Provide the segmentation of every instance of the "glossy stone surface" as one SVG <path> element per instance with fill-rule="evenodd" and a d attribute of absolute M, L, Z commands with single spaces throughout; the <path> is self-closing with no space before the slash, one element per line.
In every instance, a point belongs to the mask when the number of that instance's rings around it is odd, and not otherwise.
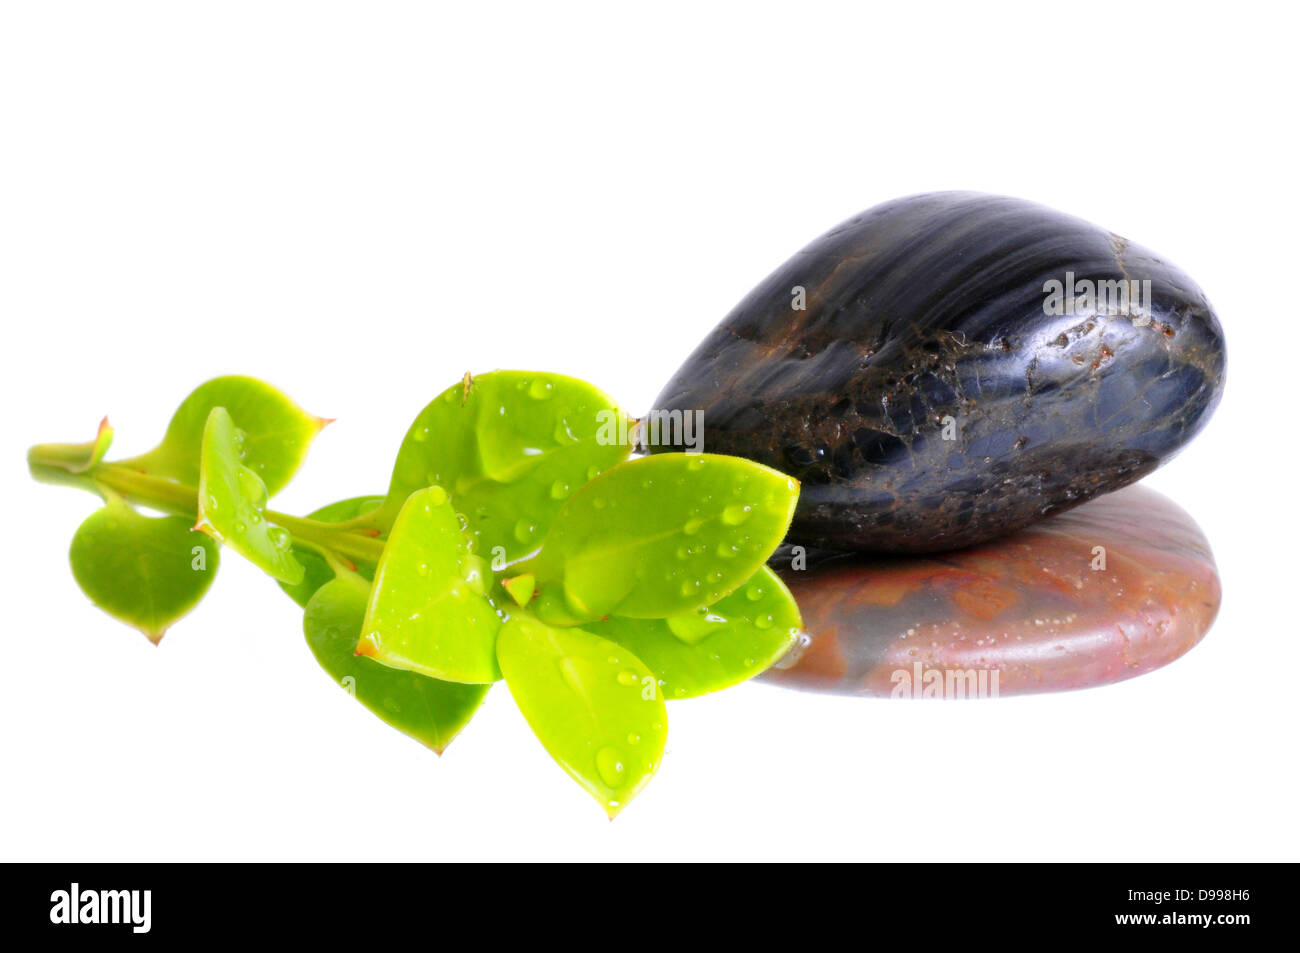
<path fill-rule="evenodd" d="M 925 684 L 972 685 L 970 673 L 983 672 L 984 695 L 1005 695 L 1086 688 L 1137 676 L 1173 661 L 1197 643 L 1212 624 L 1220 604 L 1220 586 L 1209 544 L 1192 519 L 1168 499 L 1145 487 L 1130 487 L 996 541 L 941 556 L 875 556 L 837 554 L 810 561 L 807 571 L 791 571 L 787 552 L 772 560 L 799 602 L 810 641 L 760 677 L 790 687 L 835 693 L 891 697 L 924 697 Z M 1096 570 L 1098 547 L 1104 547 L 1105 568 Z M 952 697 L 947 688 L 933 697 Z"/>
<path fill-rule="evenodd" d="M 1204 424 L 1220 398 L 1225 365 L 1223 332 L 1203 293 L 1186 275 L 1149 251 L 1087 222 L 1020 200 L 974 193 L 934 193 L 887 202 L 841 224 L 786 262 L 744 299 L 690 356 L 654 404 L 658 410 L 703 410 L 704 450 L 750 457 L 798 477 L 804 486 L 789 541 L 841 549 L 907 552 L 944 551 L 993 538 L 1140 479 L 1186 444 Z M 1071 286 L 1149 280 L 1150 300 L 1100 301 L 1078 294 L 1071 313 L 1057 314 L 1045 286 L 1074 276 Z M 798 287 L 804 289 L 806 310 L 795 310 Z"/>

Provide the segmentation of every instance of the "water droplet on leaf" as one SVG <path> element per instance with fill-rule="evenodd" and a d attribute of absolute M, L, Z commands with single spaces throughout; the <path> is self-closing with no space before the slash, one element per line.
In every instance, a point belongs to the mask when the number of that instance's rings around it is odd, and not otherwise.
<path fill-rule="evenodd" d="M 598 773 L 605 784 L 612 788 L 620 787 L 624 781 L 625 767 L 621 753 L 615 748 L 611 746 L 605 746 L 596 753 L 596 766 Z"/>
<path fill-rule="evenodd" d="M 725 508 L 722 515 L 722 519 L 724 523 L 734 526 L 742 524 L 749 519 L 752 513 L 752 507 L 748 505 L 730 505 Z"/>
<path fill-rule="evenodd" d="M 243 468 L 238 471 L 238 480 L 240 495 L 256 510 L 260 510 L 265 507 L 267 500 L 267 493 L 265 485 L 257 475 L 247 468 Z"/>
<path fill-rule="evenodd" d="M 465 557 L 462 563 L 463 577 L 470 589 L 481 595 L 486 595 L 491 577 L 490 569 L 486 561 L 482 557 L 471 555 Z M 427 567 L 422 565 L 427 572 Z"/>

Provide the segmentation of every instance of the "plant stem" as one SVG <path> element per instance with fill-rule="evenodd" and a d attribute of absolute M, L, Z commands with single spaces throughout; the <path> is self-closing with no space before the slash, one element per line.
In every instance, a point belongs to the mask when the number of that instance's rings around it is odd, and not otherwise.
<path fill-rule="evenodd" d="M 91 475 L 94 482 L 115 492 L 125 499 L 166 513 L 198 520 L 197 489 L 164 478 L 156 477 L 110 464 L 95 468 Z"/>
<path fill-rule="evenodd" d="M 268 520 L 288 530 L 294 538 L 329 550 L 338 555 L 370 564 L 377 564 L 384 548 L 384 541 L 373 536 L 348 530 L 329 523 L 268 510 L 265 515 Z"/>
<path fill-rule="evenodd" d="M 85 488 L 111 491 L 127 501 L 166 513 L 194 520 L 198 520 L 198 497 L 196 488 L 168 479 L 147 474 L 116 464 L 100 464 L 83 475 Z M 350 529 L 345 526 L 266 510 L 265 518 L 287 530 L 294 539 L 345 558 L 375 565 L 382 553 L 384 542 L 371 534 Z M 47 479 L 61 474 L 60 459 L 47 459 L 40 453 L 41 447 L 33 447 L 28 458 L 35 476 Z M 63 480 L 49 482 L 70 482 Z"/>

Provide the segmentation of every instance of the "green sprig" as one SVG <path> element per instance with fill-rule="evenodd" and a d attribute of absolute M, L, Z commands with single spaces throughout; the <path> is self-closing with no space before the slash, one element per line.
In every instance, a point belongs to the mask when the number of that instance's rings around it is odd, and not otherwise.
<path fill-rule="evenodd" d="M 206 594 L 218 567 L 218 541 L 264 570 L 303 607 L 305 639 L 318 662 L 349 693 L 383 720 L 440 752 L 469 721 L 494 681 L 504 679 L 526 719 L 551 756 L 614 816 L 649 781 L 662 756 L 667 730 L 665 700 L 699 695 L 741 682 L 778 660 L 799 635 L 801 620 L 790 592 L 764 564 L 787 530 L 799 492 L 796 481 L 751 461 L 708 454 L 668 454 L 629 459 L 626 416 L 598 388 L 560 375 L 505 371 L 462 380 L 435 398 L 415 419 L 399 449 L 388 492 L 383 497 L 353 497 L 300 518 L 268 509 L 268 499 L 289 481 L 325 423 L 267 384 L 247 377 L 221 377 L 200 386 L 179 407 L 157 448 L 117 463 L 104 460 L 113 434 L 106 421 L 88 444 L 39 444 L 27 457 L 34 478 L 95 491 L 105 502 L 77 531 L 70 554 L 74 577 L 93 602 L 156 641 Z M 140 507 L 168 514 L 149 518 Z"/>

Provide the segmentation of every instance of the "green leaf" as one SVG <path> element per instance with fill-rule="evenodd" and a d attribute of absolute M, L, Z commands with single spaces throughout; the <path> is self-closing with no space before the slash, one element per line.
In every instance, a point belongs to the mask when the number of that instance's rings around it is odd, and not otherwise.
<path fill-rule="evenodd" d="M 319 664 L 358 701 L 384 721 L 440 753 L 470 720 L 488 691 L 489 686 L 451 683 L 396 669 L 354 654 L 366 611 L 371 585 L 358 575 L 347 572 L 322 585 L 311 597 L 304 614 L 304 629 L 307 642 Z"/>
<path fill-rule="evenodd" d="M 498 642 L 499 661 L 512 696 L 537 737 L 555 760 L 614 817 L 649 780 L 660 762 L 666 741 L 667 719 L 664 701 L 651 671 L 626 648 L 579 628 L 552 628 L 522 613 L 503 625 Z"/>
<path fill-rule="evenodd" d="M 505 579 L 502 582 L 504 588 L 517 605 L 522 607 L 528 605 L 535 593 L 535 577 L 529 573 Z"/>
<path fill-rule="evenodd" d="M 99 464 L 103 459 L 111 445 L 114 437 L 114 430 L 110 425 L 107 417 L 103 417 L 98 427 L 96 437 L 89 443 L 89 452 L 82 470 L 88 470 Z"/>
<path fill-rule="evenodd" d="M 471 541 L 463 529 L 444 489 L 434 486 L 412 493 L 394 524 L 380 559 L 357 652 L 387 665 L 454 682 L 487 684 L 502 677 L 495 658 L 495 640 L 502 622 L 487 595 L 492 576 L 485 562 L 470 551 Z"/>
<path fill-rule="evenodd" d="M 246 439 L 224 407 L 213 407 L 203 436 L 198 487 L 198 518 L 195 528 L 206 532 L 282 582 L 297 584 L 305 578 L 304 568 L 290 552 L 292 541 L 287 530 L 267 522 L 264 515 L 267 491 L 259 475 L 241 462 L 245 457 Z"/>
<path fill-rule="evenodd" d="M 187 520 L 177 517 L 144 517 L 122 500 L 111 496 L 106 506 L 87 517 L 75 533 L 70 550 L 71 567 L 77 583 L 94 604 L 121 621 L 138 628 L 156 645 L 168 627 L 194 607 L 210 586 L 219 564 L 218 547 L 204 535 L 192 530 Z"/>
<path fill-rule="evenodd" d="M 181 404 L 171 419 L 162 442 L 152 451 L 120 463 L 141 472 L 167 477 L 189 486 L 197 485 L 199 477 L 199 463 L 206 424 L 214 407 L 223 406 L 246 432 L 244 461 L 262 480 L 272 496 L 286 485 L 304 458 L 312 440 L 329 421 L 308 414 L 282 392 L 257 379 L 241 376 L 226 376 L 210 380 L 196 388 Z"/>
<path fill-rule="evenodd" d="M 324 557 L 314 550 L 305 546 L 293 546 L 290 553 L 304 566 L 305 574 L 303 580 L 294 586 L 281 582 L 280 587 L 301 606 L 305 607 L 315 592 L 336 576 L 334 571 Z M 360 496 L 329 504 L 309 514 L 307 518 L 323 522 L 343 522 L 354 519 L 374 510 L 383 502 L 384 497 L 372 496 Z M 367 580 L 373 579 L 375 566 L 358 562 L 355 570 Z"/>
<path fill-rule="evenodd" d="M 528 607 L 532 614 L 542 621 L 550 625 L 559 627 L 580 626 L 594 621 L 594 617 L 588 614 L 576 612 L 570 607 L 565 597 L 563 585 L 559 582 L 535 582 L 536 597 L 530 602 Z"/>
<path fill-rule="evenodd" d="M 586 626 L 592 633 L 614 641 L 635 653 L 657 677 L 663 693 L 668 700 L 692 697 L 729 687 L 756 675 L 781 658 L 801 634 L 802 624 L 798 608 L 788 589 L 772 571 L 764 565 L 747 583 L 708 609 L 662 619 L 635 619 L 616 617 Z"/>
<path fill-rule="evenodd" d="M 51 443 L 36 445 L 29 450 L 29 463 L 49 468 L 56 468 L 71 474 L 81 474 L 91 469 L 101 462 L 113 440 L 114 432 L 105 416 L 98 426 L 95 438 L 88 442 L 75 444 L 61 443 Z"/>
<path fill-rule="evenodd" d="M 613 614 L 636 618 L 660 618 L 681 614 L 719 601 L 754 574 L 782 540 L 792 518 L 798 495 L 798 482 L 777 471 L 742 458 L 717 455 L 662 454 L 625 462 L 578 489 L 558 514 L 535 563 L 528 566 L 542 581 L 561 580 L 569 609 L 590 620 Z"/>
<path fill-rule="evenodd" d="M 77 444 L 63 443 L 49 443 L 36 445 L 30 448 L 28 454 L 29 469 L 34 479 L 48 484 L 69 486 L 100 494 L 90 473 L 103 459 L 113 440 L 114 432 L 105 416 L 100 422 L 95 438 L 91 441 Z"/>
<path fill-rule="evenodd" d="M 386 503 L 376 515 L 376 526 L 389 527 L 410 493 L 433 484 L 445 487 L 458 511 L 465 515 L 478 552 L 498 567 L 534 551 L 566 498 L 583 483 L 627 457 L 630 445 L 618 438 L 626 434 L 627 420 L 608 396 L 589 384 L 560 375 L 515 371 L 497 371 L 457 384 L 442 393 L 417 416 L 399 450 Z"/>

